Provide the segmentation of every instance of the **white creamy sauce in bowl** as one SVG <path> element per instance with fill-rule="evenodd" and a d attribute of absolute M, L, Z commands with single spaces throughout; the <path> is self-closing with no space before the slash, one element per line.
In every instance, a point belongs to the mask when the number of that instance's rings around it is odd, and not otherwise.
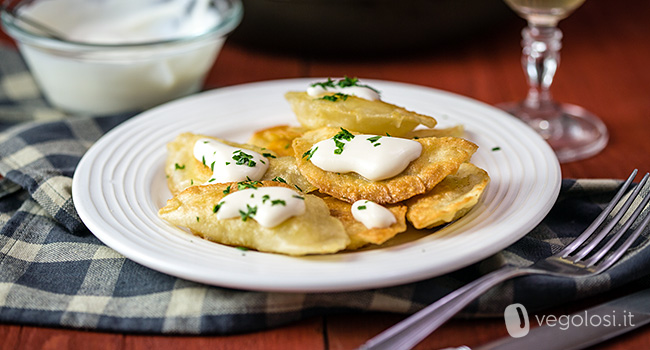
<path fill-rule="evenodd" d="M 238 24 L 241 17 L 240 4 L 234 0 L 233 11 L 221 13 L 209 0 L 58 0 L 54 1 L 40 0 L 19 7 L 19 14 L 42 23 L 60 33 L 64 40 L 57 40 L 37 35 L 39 31 L 28 26 L 8 26 L 8 33 L 14 38 L 30 69 L 48 101 L 55 106 L 70 112 L 100 115 L 143 110 L 171 100 L 199 91 L 222 46 L 227 34 Z"/>

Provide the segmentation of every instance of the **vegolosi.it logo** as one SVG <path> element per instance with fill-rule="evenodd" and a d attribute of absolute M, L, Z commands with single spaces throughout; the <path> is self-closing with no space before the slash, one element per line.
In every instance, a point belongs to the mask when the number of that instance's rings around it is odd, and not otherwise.
<path fill-rule="evenodd" d="M 587 310 L 569 315 L 535 315 L 533 319 L 536 321 L 538 326 L 556 327 L 563 331 L 571 328 L 598 327 L 635 327 L 633 320 L 634 314 L 630 311 L 613 308 L 608 313 L 598 312 L 591 312 Z M 511 337 L 516 338 L 520 338 L 526 336 L 530 330 L 530 321 L 528 313 L 526 309 L 522 304 L 516 303 L 506 307 L 504 311 L 504 317 L 506 328 Z"/>

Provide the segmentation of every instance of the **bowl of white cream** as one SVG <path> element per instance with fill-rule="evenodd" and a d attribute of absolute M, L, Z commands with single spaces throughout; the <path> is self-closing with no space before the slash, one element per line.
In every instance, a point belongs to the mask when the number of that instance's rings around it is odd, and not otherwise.
<path fill-rule="evenodd" d="M 171 100 L 197 92 L 202 88 L 205 77 L 213 65 L 226 38 L 241 21 L 243 10 L 240 0 L 37 0 L 21 2 L 11 13 L 3 11 L 0 16 L 4 29 L 15 41 L 31 72 L 46 98 L 52 105 L 68 112 L 101 115 L 143 110 Z M 53 36 L 28 24 L 20 18 L 39 22 L 55 31 L 57 35 Z"/>

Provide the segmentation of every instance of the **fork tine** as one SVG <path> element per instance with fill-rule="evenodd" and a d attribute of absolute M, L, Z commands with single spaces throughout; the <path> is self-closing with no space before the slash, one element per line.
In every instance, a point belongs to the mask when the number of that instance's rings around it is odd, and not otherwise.
<path fill-rule="evenodd" d="M 585 230 L 582 234 L 564 248 L 558 255 L 564 258 L 566 257 L 574 251 L 587 240 L 604 221 L 624 194 L 627 189 L 637 174 L 638 170 L 634 169 L 631 174 L 608 205 L 594 221 Z"/>
<path fill-rule="evenodd" d="M 576 262 L 581 260 L 587 255 L 607 236 L 608 236 L 614 227 L 622 218 L 638 196 L 642 188 L 648 180 L 649 174 L 646 174 L 644 177 L 616 214 L 605 227 L 603 227 L 599 233 L 584 247 L 570 258 L 571 261 Z M 619 236 L 623 234 L 626 231 L 622 230 L 620 231 Z"/>
<path fill-rule="evenodd" d="M 650 201 L 650 194 L 646 194 L 642 201 L 633 213 L 627 220 L 617 233 L 609 242 L 590 258 L 583 263 L 588 267 L 594 265 L 604 256 L 609 252 L 614 245 L 624 234 L 644 210 L 647 205 Z M 650 214 L 648 214 L 637 228 L 618 249 L 597 268 L 603 269 L 608 267 L 620 257 L 638 237 L 650 220 Z M 645 181 L 650 175 L 649 173 L 644 177 Z M 639 183 L 638 187 L 642 187 L 642 183 Z M 647 185 L 645 182 L 643 185 Z M 610 264 L 606 266 L 602 265 Z"/>
<path fill-rule="evenodd" d="M 648 214 L 639 226 L 627 240 L 617 250 L 598 266 L 597 272 L 601 272 L 608 268 L 618 260 L 627 250 L 632 244 L 641 234 L 650 222 L 650 214 Z"/>

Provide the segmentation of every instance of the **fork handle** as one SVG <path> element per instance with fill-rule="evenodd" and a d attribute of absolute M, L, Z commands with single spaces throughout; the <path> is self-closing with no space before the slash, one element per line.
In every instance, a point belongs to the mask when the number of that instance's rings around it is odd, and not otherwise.
<path fill-rule="evenodd" d="M 487 274 L 480 278 L 452 292 L 371 339 L 361 346 L 358 350 L 407 350 L 413 347 L 475 299 L 494 286 L 506 280 L 516 277 L 530 274 L 534 271 L 510 266 L 506 266 Z"/>

